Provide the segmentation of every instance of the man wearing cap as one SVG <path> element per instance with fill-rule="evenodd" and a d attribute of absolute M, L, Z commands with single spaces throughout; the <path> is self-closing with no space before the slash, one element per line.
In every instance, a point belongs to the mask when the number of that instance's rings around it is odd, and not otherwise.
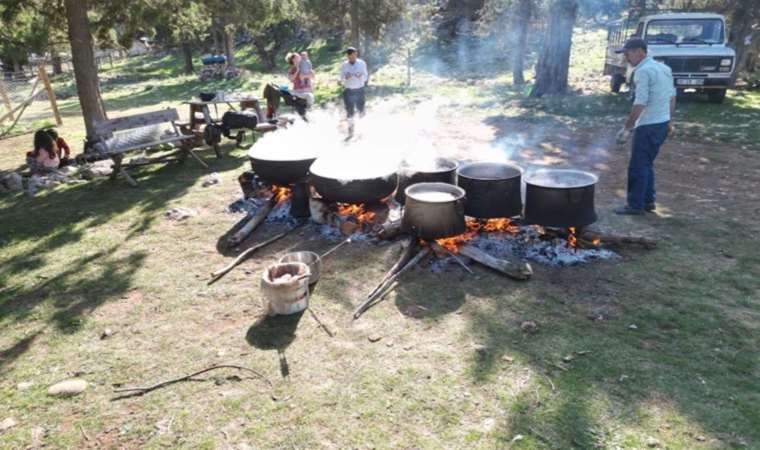
<path fill-rule="evenodd" d="M 349 120 L 353 117 L 356 110 L 363 116 L 365 105 L 365 99 L 364 88 L 368 78 L 368 74 L 366 64 L 363 60 L 358 58 L 358 53 L 355 47 L 349 47 L 344 51 L 347 56 L 347 61 L 342 64 L 340 71 L 340 78 L 339 83 L 344 87 L 343 98 Z"/>
<path fill-rule="evenodd" d="M 647 42 L 640 38 L 630 38 L 617 53 L 624 53 L 626 59 L 634 68 L 633 78 L 635 89 L 633 107 L 623 129 L 617 135 L 618 145 L 624 145 L 633 134 L 632 150 L 628 171 L 627 204 L 614 210 L 617 214 L 628 215 L 643 215 L 645 211 L 651 212 L 655 211 L 655 184 L 654 161 L 664 141 L 673 130 L 671 119 L 675 109 L 676 94 L 671 69 L 666 65 L 656 61 L 647 55 Z"/>

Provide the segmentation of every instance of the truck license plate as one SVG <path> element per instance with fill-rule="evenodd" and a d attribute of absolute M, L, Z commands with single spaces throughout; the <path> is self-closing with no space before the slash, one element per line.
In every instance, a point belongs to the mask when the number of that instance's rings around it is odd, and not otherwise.
<path fill-rule="evenodd" d="M 678 79 L 677 82 L 678 85 L 696 86 L 700 86 L 705 84 L 703 79 Z"/>

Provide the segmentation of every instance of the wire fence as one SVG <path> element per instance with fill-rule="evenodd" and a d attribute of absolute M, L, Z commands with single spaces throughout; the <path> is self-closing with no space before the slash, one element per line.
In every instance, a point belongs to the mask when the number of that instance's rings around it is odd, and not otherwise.
<path fill-rule="evenodd" d="M 0 79 L 0 139 L 6 138 L 30 132 L 40 128 L 49 127 L 62 124 L 58 110 L 54 92 L 43 65 L 37 71 L 34 77 L 24 76 L 11 79 Z"/>

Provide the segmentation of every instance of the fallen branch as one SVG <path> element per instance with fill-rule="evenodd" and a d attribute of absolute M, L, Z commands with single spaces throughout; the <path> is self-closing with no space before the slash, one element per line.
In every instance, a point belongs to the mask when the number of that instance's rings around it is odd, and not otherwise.
<path fill-rule="evenodd" d="M 386 273 L 378 284 L 367 296 L 369 298 L 375 294 L 384 286 L 386 281 L 397 272 L 413 257 L 417 250 L 418 246 L 417 241 L 412 237 L 408 237 L 403 241 L 401 243 L 403 249 L 404 249 L 399 259 Z"/>
<path fill-rule="evenodd" d="M 433 240 L 430 244 L 432 249 L 437 253 L 445 253 L 452 257 L 458 264 L 470 274 L 475 274 L 456 254 L 449 250 L 445 248 Z"/>
<path fill-rule="evenodd" d="M 118 399 L 135 396 L 140 396 L 160 388 L 173 384 L 189 380 L 194 377 L 213 370 L 226 368 L 235 369 L 248 372 L 253 374 L 265 382 L 271 389 L 274 385 L 264 376 L 255 370 L 237 365 L 224 364 L 222 365 L 215 365 L 178 378 L 165 381 L 146 387 L 120 388 L 112 390 L 117 393 L 128 393 L 113 400 Z"/>
<path fill-rule="evenodd" d="M 496 258 L 490 255 L 478 248 L 469 244 L 460 246 L 459 253 L 485 266 L 504 274 L 509 277 L 519 280 L 529 280 L 533 273 L 532 268 L 527 262 L 521 261 L 510 261 Z"/>
<path fill-rule="evenodd" d="M 600 245 L 617 246 L 630 245 L 638 245 L 646 249 L 654 249 L 657 245 L 657 241 L 653 239 L 636 236 L 626 236 L 601 233 L 589 230 L 585 230 L 580 237 L 583 241 L 592 243 L 596 241 L 600 243 Z"/>
<path fill-rule="evenodd" d="M 228 239 L 228 246 L 232 247 L 238 245 L 261 224 L 272 210 L 276 203 L 276 196 L 272 195 L 238 231 Z"/>
<path fill-rule="evenodd" d="M 380 289 L 373 294 L 355 310 L 353 317 L 354 320 L 359 318 L 361 314 L 374 305 L 375 300 L 383 297 L 387 294 L 386 287 L 390 287 L 396 279 L 397 279 L 403 274 L 415 266 L 425 257 L 430 254 L 431 250 L 430 246 L 426 246 L 413 257 L 403 268 L 399 270 L 389 278 L 383 284 Z"/>
<path fill-rule="evenodd" d="M 284 237 L 298 227 L 295 227 L 278 234 L 267 240 L 251 247 L 240 253 L 233 261 L 223 268 L 212 273 L 212 278 L 206 285 L 210 285 L 216 282 L 256 251 L 271 244 Z"/>
<path fill-rule="evenodd" d="M 329 337 L 334 337 L 334 333 L 321 321 L 317 315 L 310 306 L 309 308 L 307 308 L 311 315 L 318 324 L 318 326 L 324 330 Z"/>

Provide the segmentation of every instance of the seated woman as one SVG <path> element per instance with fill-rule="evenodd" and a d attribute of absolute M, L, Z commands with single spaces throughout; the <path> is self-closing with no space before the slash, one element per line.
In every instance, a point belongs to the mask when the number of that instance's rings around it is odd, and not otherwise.
<path fill-rule="evenodd" d="M 269 83 L 264 87 L 263 96 L 267 102 L 267 119 L 272 120 L 276 117 L 280 102 L 282 99 L 286 105 L 294 107 L 299 115 L 306 121 L 306 110 L 313 104 L 314 98 L 312 91 L 312 86 L 314 78 L 314 72 L 300 76 L 298 67 L 301 56 L 295 53 L 290 53 L 286 56 L 286 60 L 289 66 L 288 73 L 288 77 L 293 85 L 292 89 L 286 86 L 280 86 L 275 83 Z"/>
<path fill-rule="evenodd" d="M 63 138 L 59 136 L 55 129 L 52 128 L 47 130 L 48 133 L 54 141 L 57 148 L 57 153 L 60 160 L 60 167 L 66 166 L 70 164 L 70 148 Z"/>
<path fill-rule="evenodd" d="M 59 167 L 60 163 L 57 147 L 55 141 L 51 136 L 47 130 L 38 130 L 34 136 L 34 151 L 27 153 L 27 164 L 30 169 L 32 175 L 50 173 Z"/>

